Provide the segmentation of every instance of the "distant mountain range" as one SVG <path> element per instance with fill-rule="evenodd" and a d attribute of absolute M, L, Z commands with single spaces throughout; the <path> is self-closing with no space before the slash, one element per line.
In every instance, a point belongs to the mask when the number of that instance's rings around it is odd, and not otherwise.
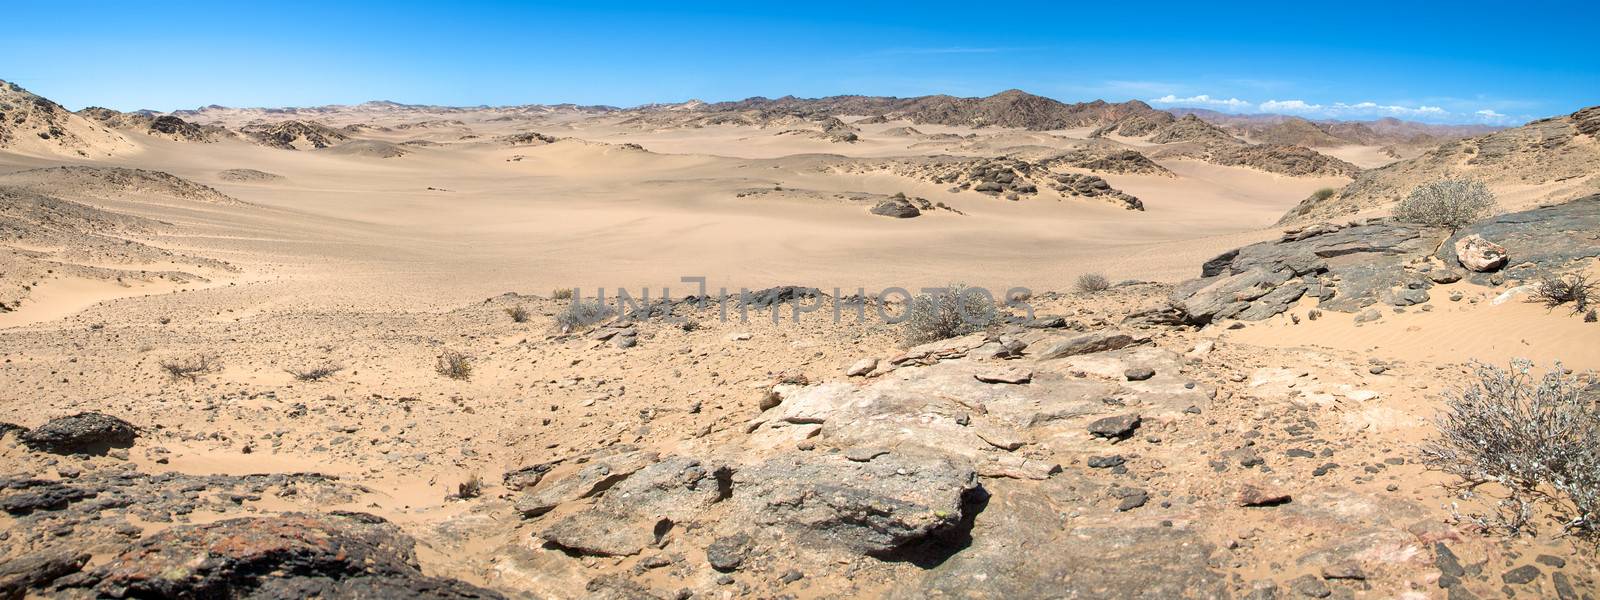
<path fill-rule="evenodd" d="M 1297 116 L 1277 114 L 1234 114 L 1199 108 L 1171 108 L 1166 111 L 1181 116 L 1192 114 L 1229 132 L 1254 142 L 1288 144 L 1312 147 L 1326 147 L 1355 144 L 1362 145 L 1436 145 L 1445 141 L 1481 135 L 1505 129 L 1499 126 L 1472 124 L 1435 124 L 1406 121 L 1390 117 L 1366 121 L 1310 120 Z"/>

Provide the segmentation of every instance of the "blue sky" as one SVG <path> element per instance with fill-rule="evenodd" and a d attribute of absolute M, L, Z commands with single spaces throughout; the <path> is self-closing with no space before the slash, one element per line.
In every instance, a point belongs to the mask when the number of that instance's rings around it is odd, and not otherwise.
<path fill-rule="evenodd" d="M 596 2 L 282 2 L 249 7 L 230 2 L 91 2 L 11 0 L 0 45 L 0 76 L 76 109 L 89 105 L 167 110 L 213 104 L 240 106 L 297 106 L 374 100 L 459 105 L 575 102 L 626 106 L 691 99 L 726 100 L 758 95 L 986 95 L 1014 87 L 1065 101 L 1142 99 L 1158 106 L 1197 106 L 1235 112 L 1271 112 L 1354 119 L 1394 116 L 1423 121 L 1515 123 L 1600 103 L 1600 55 L 1593 46 L 1593 2 L 1342 2 L 1208 3 L 1192 2 L 802 2 L 674 3 Z"/>

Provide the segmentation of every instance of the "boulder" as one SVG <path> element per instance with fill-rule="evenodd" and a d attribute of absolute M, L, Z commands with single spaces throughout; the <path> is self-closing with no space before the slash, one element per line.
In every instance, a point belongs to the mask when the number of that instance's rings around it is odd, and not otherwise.
<path fill-rule="evenodd" d="M 972 465 L 952 456 L 885 454 L 861 463 L 836 455 L 820 457 L 792 451 L 739 471 L 733 475 L 734 501 L 739 504 L 735 516 L 759 531 L 777 534 L 807 546 L 881 557 L 914 543 L 955 533 L 961 525 L 967 503 L 983 493 Z"/>
<path fill-rule="evenodd" d="M 21 434 L 20 439 L 23 444 L 33 450 L 58 454 L 104 454 L 114 448 L 127 448 L 132 446 L 138 434 L 134 427 L 124 420 L 97 412 L 82 412 L 74 415 L 52 419 L 43 425 Z"/>
<path fill-rule="evenodd" d="M 1454 243 L 1454 249 L 1458 260 L 1461 265 L 1471 271 L 1480 273 L 1498 270 L 1505 265 L 1508 259 L 1505 248 L 1488 240 L 1477 234 L 1473 234 L 1459 239 Z"/>
<path fill-rule="evenodd" d="M 896 218 L 911 218 L 920 216 L 921 212 L 919 209 L 908 201 L 903 199 L 893 199 L 881 201 L 869 210 L 872 214 Z"/>

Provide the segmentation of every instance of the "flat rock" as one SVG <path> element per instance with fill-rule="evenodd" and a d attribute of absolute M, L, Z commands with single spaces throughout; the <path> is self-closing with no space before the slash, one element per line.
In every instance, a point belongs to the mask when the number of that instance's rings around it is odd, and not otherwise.
<path fill-rule="evenodd" d="M 979 381 L 986 383 L 1013 384 L 1024 384 L 1032 380 L 1034 373 L 1031 369 L 1019 367 L 1005 367 L 1001 368 L 987 368 L 974 373 L 974 377 Z"/>
<path fill-rule="evenodd" d="M 889 454 L 867 462 L 854 462 L 841 457 L 787 453 L 739 470 L 732 476 L 736 517 L 762 532 L 777 533 L 808 546 L 876 556 L 886 555 L 906 545 L 955 531 L 962 521 L 964 505 L 979 489 L 977 474 L 966 462 L 948 457 Z"/>
<path fill-rule="evenodd" d="M 1035 358 L 1042 360 L 1046 360 L 1120 349 L 1148 342 L 1151 338 L 1116 330 L 1103 330 L 1088 333 L 1050 344 Z"/>
<path fill-rule="evenodd" d="M 1088 425 L 1087 429 L 1093 436 L 1111 439 L 1125 439 L 1131 436 L 1140 425 L 1142 417 L 1138 414 L 1124 414 L 1095 420 Z"/>

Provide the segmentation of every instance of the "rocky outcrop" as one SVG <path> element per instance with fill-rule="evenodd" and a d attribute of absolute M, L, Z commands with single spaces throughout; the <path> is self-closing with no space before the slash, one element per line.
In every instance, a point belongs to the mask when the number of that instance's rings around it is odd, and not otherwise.
<path fill-rule="evenodd" d="M 1138 198 L 1111 187 L 1109 183 L 1098 176 L 1072 173 L 1055 174 L 1050 178 L 1054 183 L 1050 184 L 1051 188 L 1065 195 L 1101 199 L 1111 202 L 1129 210 L 1144 211 L 1144 205 Z"/>
<path fill-rule="evenodd" d="M 896 218 L 913 218 L 921 215 L 921 211 L 908 200 L 903 198 L 884 200 L 873 206 L 870 210 L 872 214 Z"/>
<path fill-rule="evenodd" d="M 1462 228 L 1440 246 L 1436 256 L 1447 265 L 1464 264 L 1457 248 L 1464 240 L 1477 236 L 1503 248 L 1506 266 L 1498 272 L 1499 276 L 1511 280 L 1535 280 L 1542 274 L 1557 273 L 1569 269 L 1575 261 L 1600 256 L 1600 214 L 1600 193 L 1565 203 L 1497 216 Z M 1479 283 L 1488 283 L 1495 275 L 1483 273 L 1472 273 L 1469 280 Z"/>
<path fill-rule="evenodd" d="M 1091 171 L 1120 174 L 1134 174 L 1161 175 L 1171 177 L 1175 175 L 1136 150 L 1126 149 L 1119 150 L 1096 147 L 1088 147 L 1068 151 L 1039 161 L 1044 167 L 1060 165 L 1085 169 Z"/>
<path fill-rule="evenodd" d="M 1415 303 L 1420 297 L 1411 291 L 1424 291 L 1434 284 L 1422 273 L 1410 269 L 1412 259 L 1427 254 L 1445 232 L 1382 221 L 1347 227 L 1324 225 L 1288 232 L 1281 240 L 1250 245 L 1218 256 L 1204 264 L 1200 278 L 1177 285 L 1169 298 L 1189 322 L 1203 324 L 1218 319 L 1260 320 L 1282 313 L 1306 295 L 1320 300 L 1319 307 L 1350 313 L 1381 301 L 1400 306 Z"/>
<path fill-rule="evenodd" d="M 289 120 L 272 123 L 254 123 L 241 128 L 241 132 L 259 144 L 275 148 L 290 150 L 327 148 L 350 138 L 338 130 L 314 121 Z"/>
<path fill-rule="evenodd" d="M 20 441 L 32 450 L 60 454 L 103 454 L 114 448 L 126 448 L 132 446 L 138 435 L 134 427 L 122 419 L 95 412 L 86 412 L 53 419 L 38 427 L 21 434 Z"/>
<path fill-rule="evenodd" d="M 1379 303 L 1402 307 L 1429 301 L 1428 288 L 1462 278 L 1463 267 L 1471 272 L 1471 280 L 1480 284 L 1495 282 L 1490 273 L 1510 264 L 1494 277 L 1528 280 L 1542 273 L 1560 272 L 1577 259 L 1600 256 L 1600 245 L 1593 233 L 1600 230 L 1600 195 L 1563 204 L 1499 216 L 1465 227 L 1447 240 L 1448 231 L 1378 219 L 1350 226 L 1323 224 L 1287 231 L 1280 240 L 1255 244 L 1225 253 L 1204 264 L 1201 277 L 1178 285 L 1169 298 L 1190 323 L 1207 323 L 1217 319 L 1261 320 L 1283 312 L 1305 296 L 1318 299 L 1318 308 L 1353 313 Z"/>
<path fill-rule="evenodd" d="M 1362 169 L 1345 161 L 1319 153 L 1303 146 L 1262 144 L 1258 145 L 1228 147 L 1214 149 L 1208 153 L 1208 161 L 1225 166 L 1243 166 L 1289 176 L 1336 176 L 1355 177 Z"/>
<path fill-rule="evenodd" d="M 209 524 L 175 527 L 141 540 L 90 571 L 56 580 L 58 589 L 83 590 L 105 597 L 178 598 L 334 598 L 407 597 L 441 599 L 501 598 L 500 594 L 458 581 L 424 576 L 416 561 L 413 541 L 383 519 L 362 513 L 335 512 L 324 514 L 289 513 L 277 516 L 231 519 Z"/>

